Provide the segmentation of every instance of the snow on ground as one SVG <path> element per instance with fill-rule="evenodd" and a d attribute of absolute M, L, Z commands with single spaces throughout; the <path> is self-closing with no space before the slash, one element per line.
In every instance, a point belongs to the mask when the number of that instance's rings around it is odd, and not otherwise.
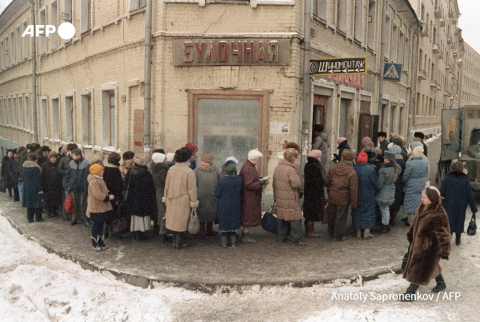
<path fill-rule="evenodd" d="M 408 284 L 401 276 L 392 273 L 383 275 L 372 281 L 362 283 L 360 278 L 355 282 L 337 280 L 330 284 L 305 288 L 256 286 L 228 293 L 217 293 L 210 295 L 167 286 L 160 284 L 151 289 L 143 289 L 118 281 L 110 274 L 83 270 L 79 265 L 49 253 L 36 243 L 18 234 L 4 217 L 0 216 L 0 294 L 0 316 L 2 321 L 296 321 L 396 321 L 476 321 L 474 308 L 478 301 L 477 290 L 480 278 L 480 259 L 478 255 L 479 237 L 464 236 L 462 247 L 453 246 L 452 256 L 448 262 L 442 261 L 448 290 L 462 294 L 459 299 L 445 298 L 449 293 L 442 292 L 439 297 L 430 291 L 434 284 L 420 288 L 420 295 L 434 298 L 410 303 L 400 302 L 393 297 L 404 292 Z"/>

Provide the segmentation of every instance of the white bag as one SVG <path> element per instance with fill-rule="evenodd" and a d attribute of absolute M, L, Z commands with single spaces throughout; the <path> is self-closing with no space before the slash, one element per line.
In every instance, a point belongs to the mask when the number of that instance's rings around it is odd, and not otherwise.
<path fill-rule="evenodd" d="M 191 214 L 189 219 L 188 228 L 188 232 L 193 235 L 198 233 L 200 228 L 200 224 L 199 219 L 196 213 L 196 208 L 192 208 Z"/>

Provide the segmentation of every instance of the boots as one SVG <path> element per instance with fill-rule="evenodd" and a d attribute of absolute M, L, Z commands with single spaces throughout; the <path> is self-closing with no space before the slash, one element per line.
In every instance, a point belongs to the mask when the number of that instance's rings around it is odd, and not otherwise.
<path fill-rule="evenodd" d="M 236 232 L 232 232 L 234 233 L 231 233 L 230 237 L 231 243 L 231 245 L 233 248 L 236 247 L 236 241 L 237 239 Z"/>
<path fill-rule="evenodd" d="M 98 251 L 102 250 L 101 249 L 100 247 L 93 237 L 92 238 L 91 237 L 92 241 L 93 250 Z"/>
<path fill-rule="evenodd" d="M 174 245 L 175 248 L 178 249 L 184 248 L 188 246 L 188 244 L 184 243 L 183 242 L 183 234 L 181 233 L 176 233 L 176 237 Z"/>
<path fill-rule="evenodd" d="M 406 291 L 403 295 L 404 296 L 400 296 L 400 300 L 403 301 L 412 301 L 414 300 L 414 296 L 419 287 L 419 285 L 411 283 L 407 290 Z"/>
<path fill-rule="evenodd" d="M 97 237 L 99 238 L 98 243 L 98 248 L 99 246 L 101 250 L 104 250 L 109 248 L 110 247 L 106 246 L 103 240 L 103 237 Z"/>
<path fill-rule="evenodd" d="M 431 290 L 436 293 L 437 293 L 446 289 L 446 284 L 442 275 L 443 274 L 439 274 L 435 279 L 437 283 L 437 285 Z"/>
<path fill-rule="evenodd" d="M 456 237 L 455 242 L 458 247 L 461 243 L 461 233 L 456 233 Z"/>
<path fill-rule="evenodd" d="M 365 229 L 364 232 L 364 238 L 367 239 L 375 237 L 370 233 L 370 229 Z"/>
<path fill-rule="evenodd" d="M 362 234 L 361 229 L 357 229 L 356 231 L 356 235 L 357 239 L 361 239 L 362 238 Z"/>
<path fill-rule="evenodd" d="M 213 222 L 210 222 L 206 223 L 206 232 L 207 236 L 217 237 L 216 236 L 218 235 L 217 232 L 213 231 Z"/>
<path fill-rule="evenodd" d="M 304 226 L 305 224 L 305 235 L 306 237 L 315 238 L 319 238 L 320 236 L 319 234 L 315 233 L 314 228 L 314 221 L 305 221 Z"/>
<path fill-rule="evenodd" d="M 199 229 L 198 233 L 196 235 L 199 237 L 206 237 L 207 234 L 206 229 L 206 224 L 208 223 L 204 222 L 200 222 Z"/>
<path fill-rule="evenodd" d="M 387 225 L 382 225 L 381 232 L 382 233 L 388 233 L 390 231 L 390 227 Z"/>
<path fill-rule="evenodd" d="M 397 222 L 397 215 L 399 210 L 398 209 L 396 210 L 391 210 L 390 213 L 390 219 L 389 223 L 391 226 L 395 226 Z"/>
<path fill-rule="evenodd" d="M 224 248 L 228 247 L 227 246 L 227 236 L 222 234 L 220 237 L 220 241 L 219 245 Z"/>

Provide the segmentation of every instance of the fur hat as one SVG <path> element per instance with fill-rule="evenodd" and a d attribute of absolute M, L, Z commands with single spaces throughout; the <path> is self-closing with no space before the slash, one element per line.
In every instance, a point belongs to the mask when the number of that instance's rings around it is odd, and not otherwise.
<path fill-rule="evenodd" d="M 389 149 L 389 151 L 395 154 L 401 154 L 401 150 L 400 146 L 396 145 L 392 145 Z"/>
<path fill-rule="evenodd" d="M 54 151 L 51 151 L 48 156 L 48 158 L 47 156 L 48 160 L 53 157 L 57 158 L 58 160 L 58 153 Z"/>
<path fill-rule="evenodd" d="M 296 158 L 297 160 L 298 155 L 298 151 L 294 148 L 289 148 L 285 150 L 284 154 L 284 158 L 290 162 L 293 163 Z"/>
<path fill-rule="evenodd" d="M 258 149 L 255 149 L 248 152 L 248 160 L 262 159 L 263 155 Z"/>
<path fill-rule="evenodd" d="M 337 144 L 338 146 L 345 141 L 347 141 L 347 138 L 343 137 L 339 137 L 337 141 Z"/>
<path fill-rule="evenodd" d="M 456 171 L 463 172 L 464 168 L 464 166 L 463 162 L 458 161 L 451 163 L 451 171 Z"/>
<path fill-rule="evenodd" d="M 205 163 L 213 164 L 214 157 L 212 155 L 205 153 L 203 155 L 202 153 L 201 160 L 203 162 L 207 162 Z"/>
<path fill-rule="evenodd" d="M 131 160 L 133 159 L 135 155 L 133 151 L 127 151 L 123 153 L 122 157 L 124 161 L 127 160 Z"/>
<path fill-rule="evenodd" d="M 385 137 L 385 139 L 387 135 L 386 132 L 378 132 L 377 135 L 377 137 Z"/>
<path fill-rule="evenodd" d="M 162 163 L 163 163 L 166 157 L 165 154 L 157 152 L 152 154 L 152 160 L 155 164 Z"/>
<path fill-rule="evenodd" d="M 100 172 L 103 171 L 104 167 L 102 165 L 98 164 L 94 164 L 92 165 L 91 165 L 89 169 L 91 174 L 98 175 L 99 175 Z"/>
<path fill-rule="evenodd" d="M 414 132 L 414 137 L 417 137 L 421 139 L 422 141 L 425 137 L 425 135 L 421 132 Z"/>
<path fill-rule="evenodd" d="M 418 146 L 413 149 L 412 154 L 414 157 L 418 157 L 423 155 L 424 151 L 423 147 Z"/>
<path fill-rule="evenodd" d="M 322 155 L 322 151 L 320 150 L 313 150 L 308 153 L 307 157 L 311 157 L 316 159 L 321 160 Z"/>
<path fill-rule="evenodd" d="M 198 147 L 190 143 L 188 143 L 184 146 L 189 149 L 191 153 L 191 155 L 194 155 L 197 151 L 198 153 Z"/>
<path fill-rule="evenodd" d="M 298 153 L 300 153 L 300 147 L 297 143 L 293 142 L 289 142 L 285 145 L 285 149 L 293 148 L 297 150 Z"/>
<path fill-rule="evenodd" d="M 121 158 L 120 154 L 116 152 L 112 152 L 108 157 L 108 162 L 112 164 L 118 165 L 120 162 Z"/>
<path fill-rule="evenodd" d="M 98 152 L 94 154 L 88 159 L 88 160 L 90 164 L 99 163 L 103 163 L 104 157 L 104 155 L 102 153 Z"/>
<path fill-rule="evenodd" d="M 175 154 L 175 153 L 170 152 L 166 154 L 166 160 L 169 162 L 173 162 Z"/>
<path fill-rule="evenodd" d="M 51 150 L 49 146 L 42 146 L 40 149 L 41 152 L 50 152 Z"/>
<path fill-rule="evenodd" d="M 395 160 L 396 158 L 396 154 L 391 151 L 387 150 L 386 150 L 383 155 L 384 159 Z"/>
<path fill-rule="evenodd" d="M 362 144 L 362 145 L 366 146 L 371 144 L 372 142 L 371 138 L 369 137 L 364 137 L 361 142 Z"/>
<path fill-rule="evenodd" d="M 176 150 L 174 158 L 175 162 L 179 163 L 188 162 L 192 154 L 188 148 L 183 148 Z"/>
<path fill-rule="evenodd" d="M 341 157 L 342 161 L 353 161 L 355 158 L 355 154 L 352 150 L 346 149 L 345 148 L 342 152 Z"/>
<path fill-rule="evenodd" d="M 365 163 L 368 162 L 368 156 L 366 152 L 365 151 L 361 151 L 358 156 L 357 158 L 357 162 L 361 163 Z"/>
<path fill-rule="evenodd" d="M 150 157 L 146 154 L 145 153 L 142 153 L 138 154 L 133 157 L 133 161 L 136 165 L 141 166 L 146 166 L 149 161 L 150 161 Z"/>
<path fill-rule="evenodd" d="M 424 191 L 428 198 L 432 203 L 437 201 L 440 199 L 441 195 L 440 191 L 435 187 L 433 186 L 427 186 Z"/>

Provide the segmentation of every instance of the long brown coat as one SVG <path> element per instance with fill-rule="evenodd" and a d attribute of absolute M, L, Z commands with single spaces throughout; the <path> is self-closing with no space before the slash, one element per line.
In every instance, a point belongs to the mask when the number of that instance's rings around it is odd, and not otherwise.
<path fill-rule="evenodd" d="M 177 163 L 169 169 L 166 180 L 163 200 L 166 204 L 166 228 L 176 232 L 183 232 L 187 230 L 191 207 L 198 207 L 197 191 L 195 174 L 193 170 L 189 168 L 189 162 Z"/>
<path fill-rule="evenodd" d="M 421 205 L 417 211 L 411 226 L 407 232 L 407 238 L 411 244 L 408 258 L 403 276 L 408 282 L 421 285 L 428 285 L 432 279 L 439 275 L 442 271 L 439 264 L 440 256 L 448 257 L 451 249 L 451 238 L 448 217 L 443 207 L 439 205 L 438 209 L 428 209 Z"/>
<path fill-rule="evenodd" d="M 329 202 L 337 205 L 346 206 L 350 204 L 353 208 L 357 208 L 358 194 L 358 176 L 352 165 L 342 161 L 331 166 L 328 173 L 327 182 L 327 187 Z"/>
<path fill-rule="evenodd" d="M 242 225 L 244 227 L 256 227 L 261 225 L 261 205 L 262 191 L 259 179 L 259 176 L 254 164 L 251 161 L 247 160 L 243 165 L 239 174 L 242 178 L 242 205 L 241 209 Z"/>
<path fill-rule="evenodd" d="M 276 204 L 277 212 L 277 218 L 282 219 L 286 221 L 290 221 L 302 219 L 302 214 L 299 203 L 299 189 L 303 186 L 299 176 L 298 175 L 293 164 L 287 160 L 282 159 L 277 167 L 275 168 L 273 176 L 273 186 L 274 200 Z"/>
<path fill-rule="evenodd" d="M 108 211 L 114 209 L 109 201 L 108 190 L 103 178 L 93 174 L 89 174 L 87 178 L 88 183 L 89 181 L 87 203 L 88 201 L 87 210 L 87 214 L 89 217 L 91 213 L 104 213 Z"/>

